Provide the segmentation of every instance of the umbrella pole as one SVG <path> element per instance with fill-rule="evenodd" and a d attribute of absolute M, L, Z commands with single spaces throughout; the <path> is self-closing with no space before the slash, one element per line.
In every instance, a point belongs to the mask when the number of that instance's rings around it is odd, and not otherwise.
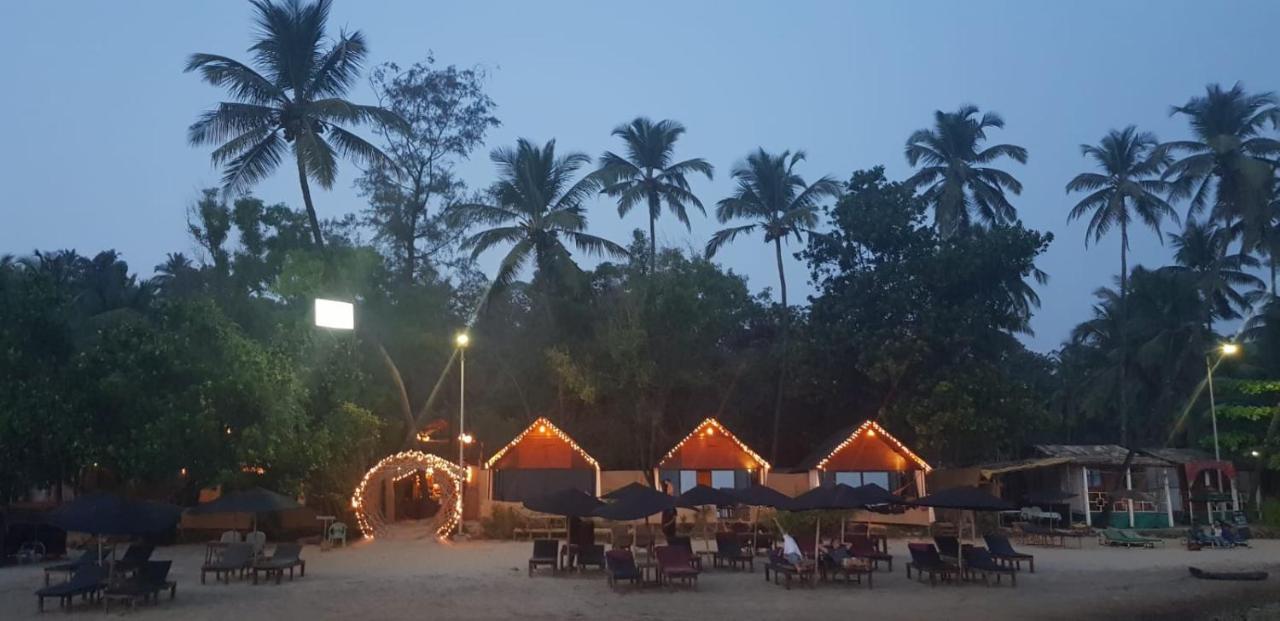
<path fill-rule="evenodd" d="M 814 555 L 815 569 L 818 564 L 820 559 L 819 558 L 820 534 L 821 519 L 820 515 L 816 518 L 815 533 Z M 816 571 L 813 575 L 813 579 L 817 580 Z"/>

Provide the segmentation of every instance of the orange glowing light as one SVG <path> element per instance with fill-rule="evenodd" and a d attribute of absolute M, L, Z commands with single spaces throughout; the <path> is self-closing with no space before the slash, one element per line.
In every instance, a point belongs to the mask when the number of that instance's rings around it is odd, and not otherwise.
<path fill-rule="evenodd" d="M 544 435 L 547 431 L 547 428 L 545 424 L 541 425 L 540 425 L 538 429 L 540 433 L 544 433 Z"/>

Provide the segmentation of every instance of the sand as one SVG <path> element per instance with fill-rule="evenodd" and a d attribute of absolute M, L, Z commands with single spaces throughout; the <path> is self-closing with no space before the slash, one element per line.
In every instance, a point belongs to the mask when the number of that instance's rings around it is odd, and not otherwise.
<path fill-rule="evenodd" d="M 904 578 L 905 540 L 892 540 L 889 550 L 897 556 L 894 572 L 877 574 L 874 588 L 823 584 L 814 589 L 785 589 L 765 582 L 759 566 L 756 572 L 705 571 L 696 590 L 656 588 L 610 592 L 601 574 L 526 577 L 529 542 L 468 541 L 443 544 L 410 535 L 358 543 L 332 552 L 306 547 L 307 576 L 281 585 L 233 581 L 230 585 L 198 582 L 204 546 L 186 545 L 158 549 L 154 558 L 174 560 L 173 576 L 179 583 L 177 599 L 119 614 L 140 618 L 239 621 L 262 619 L 573 619 L 577 618 L 642 619 L 799 619 L 822 618 L 986 620 L 997 619 L 1074 619 L 1092 617 L 1171 619 L 1222 618 L 1221 611 L 1280 601 L 1274 585 L 1280 578 L 1280 541 L 1257 541 L 1252 549 L 1189 552 L 1172 540 L 1162 549 L 1112 549 L 1087 542 L 1083 550 L 1022 547 L 1036 555 L 1037 573 L 1020 573 L 1017 588 L 970 585 L 934 587 Z M 38 618 L 33 591 L 43 583 L 40 565 L 0 568 L 0 620 Z M 1274 577 L 1262 583 L 1213 582 L 1189 578 L 1187 565 L 1220 570 L 1270 570 Z M 56 601 L 50 600 L 47 615 L 60 615 Z M 77 614 L 103 616 L 100 606 Z"/>

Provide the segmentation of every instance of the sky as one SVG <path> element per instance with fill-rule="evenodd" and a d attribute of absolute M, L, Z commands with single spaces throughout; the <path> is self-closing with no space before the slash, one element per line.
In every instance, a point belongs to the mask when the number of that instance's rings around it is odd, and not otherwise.
<path fill-rule="evenodd" d="M 639 115 L 676 119 L 688 126 L 677 155 L 706 158 L 718 168 L 714 181 L 696 180 L 693 189 L 709 207 L 732 190 L 731 167 L 756 147 L 808 152 L 800 171 L 809 180 L 828 174 L 844 181 L 855 170 L 884 164 L 891 179 L 911 174 L 901 152 L 908 134 L 931 123 L 933 111 L 971 103 L 1002 114 L 1008 126 L 989 135 L 992 140 L 1023 145 L 1031 152 L 1027 165 L 1004 164 L 1026 187 L 1014 202 L 1025 225 L 1056 236 L 1038 265 L 1050 275 L 1026 345 L 1038 351 L 1053 351 L 1090 312 L 1095 288 L 1110 284 L 1120 262 L 1117 238 L 1086 246 L 1084 222 L 1067 223 L 1066 214 L 1075 201 L 1062 188 L 1073 175 L 1091 168 L 1078 152 L 1080 143 L 1095 143 L 1110 129 L 1134 123 L 1166 140 L 1186 137 L 1185 122 L 1169 116 L 1169 107 L 1203 92 L 1206 83 L 1242 81 L 1252 91 L 1280 90 L 1273 42 L 1280 2 L 953 2 L 843 1 L 633 2 L 565 1 L 453 2 L 336 0 L 330 27 L 362 30 L 370 46 L 370 63 L 411 63 L 433 52 L 439 63 L 485 67 L 501 126 L 458 172 L 474 188 L 494 180 L 487 152 L 523 137 L 594 155 L 620 148 L 610 129 Z M 0 2 L 8 52 L 0 56 L 0 137 L 0 254 L 69 248 L 88 254 L 113 247 L 144 277 L 173 250 L 195 254 L 185 226 L 187 207 L 221 178 L 204 147 L 188 147 L 184 132 L 197 115 L 223 98 L 223 93 L 181 70 L 189 53 L 206 51 L 248 60 L 253 18 L 248 2 L 141 0 L 125 2 Z M 759 239 L 742 238 L 716 259 L 749 279 L 751 289 L 778 288 L 773 256 Z M 589 205 L 590 231 L 624 243 L 646 221 L 641 209 L 621 220 L 606 197 Z M 332 190 L 314 193 L 322 218 L 360 212 L 366 205 L 351 186 L 354 168 L 348 164 Z M 720 225 L 710 215 L 687 229 L 670 217 L 659 221 L 659 243 L 698 250 Z M 286 168 L 254 190 L 264 200 L 301 206 L 296 177 Z M 1132 232 L 1131 264 L 1163 265 L 1171 254 L 1151 231 Z M 789 256 L 786 266 L 792 301 L 812 293 L 803 264 Z M 350 98 L 372 104 L 372 92 L 362 81 Z M 498 259 L 496 251 L 481 261 L 490 271 Z"/>

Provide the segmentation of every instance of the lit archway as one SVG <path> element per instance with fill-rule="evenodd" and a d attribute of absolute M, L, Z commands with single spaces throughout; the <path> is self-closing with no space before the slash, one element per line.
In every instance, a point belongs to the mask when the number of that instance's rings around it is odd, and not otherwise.
<path fill-rule="evenodd" d="M 383 459 L 367 472 L 353 494 L 351 501 L 358 525 L 365 537 L 372 538 L 384 531 L 387 525 L 385 517 L 375 494 L 382 488 L 386 479 L 397 480 L 418 471 L 424 471 L 431 476 L 440 476 L 442 486 L 440 502 L 441 508 L 434 518 L 435 531 L 439 537 L 447 537 L 461 522 L 462 506 L 462 493 L 466 480 L 465 469 L 438 456 L 414 450 L 397 453 Z"/>

